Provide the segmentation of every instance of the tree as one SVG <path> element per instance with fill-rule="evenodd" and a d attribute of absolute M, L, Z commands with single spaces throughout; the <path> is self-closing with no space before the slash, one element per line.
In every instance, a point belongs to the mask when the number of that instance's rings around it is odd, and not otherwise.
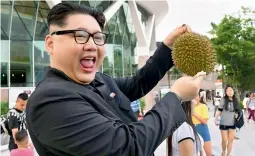
<path fill-rule="evenodd" d="M 7 101 L 1 101 L 0 106 L 1 104 L 1 115 L 6 115 L 8 113 L 9 109 L 9 105 Z"/>
<path fill-rule="evenodd" d="M 108 57 L 107 55 L 104 59 L 103 64 L 103 73 L 104 73 L 110 76 L 113 76 L 113 66 L 109 61 Z"/>
<path fill-rule="evenodd" d="M 224 66 L 223 73 L 223 82 L 231 84 L 238 89 L 239 93 L 242 93 L 247 90 L 251 90 L 255 88 L 255 17 L 255 10 L 248 8 L 242 7 L 240 13 L 239 11 L 238 16 L 230 15 L 225 15 L 225 16 L 218 25 L 214 23 L 211 23 L 212 29 L 209 33 L 211 33 L 214 37 L 211 39 L 216 51 L 217 55 L 217 61 Z"/>

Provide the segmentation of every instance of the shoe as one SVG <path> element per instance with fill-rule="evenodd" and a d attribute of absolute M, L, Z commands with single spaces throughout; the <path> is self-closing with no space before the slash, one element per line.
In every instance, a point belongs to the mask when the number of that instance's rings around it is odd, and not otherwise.
<path fill-rule="evenodd" d="M 241 139 L 237 136 L 234 137 L 235 140 L 238 140 Z"/>
<path fill-rule="evenodd" d="M 221 156 L 225 156 L 225 152 L 222 152 Z"/>

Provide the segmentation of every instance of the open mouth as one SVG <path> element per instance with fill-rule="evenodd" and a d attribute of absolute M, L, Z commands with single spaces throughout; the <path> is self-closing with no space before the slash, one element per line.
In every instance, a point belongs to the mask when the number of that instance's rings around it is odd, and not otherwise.
<path fill-rule="evenodd" d="M 81 59 L 80 62 L 81 65 L 84 71 L 88 72 L 92 72 L 95 68 L 96 57 L 85 57 Z"/>

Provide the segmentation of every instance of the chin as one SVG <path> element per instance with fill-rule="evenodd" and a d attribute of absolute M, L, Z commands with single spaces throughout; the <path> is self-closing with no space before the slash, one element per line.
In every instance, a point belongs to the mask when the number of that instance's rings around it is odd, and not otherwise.
<path fill-rule="evenodd" d="M 88 84 L 92 82 L 95 78 L 95 73 L 92 73 L 88 74 L 83 74 L 78 76 L 77 78 L 80 83 L 84 84 Z"/>

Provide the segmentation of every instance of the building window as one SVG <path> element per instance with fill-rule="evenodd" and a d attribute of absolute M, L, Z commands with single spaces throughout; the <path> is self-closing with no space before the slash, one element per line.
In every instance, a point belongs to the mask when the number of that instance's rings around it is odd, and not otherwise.
<path fill-rule="evenodd" d="M 45 36 L 49 33 L 48 31 L 47 20 L 47 16 L 50 10 L 50 9 L 46 2 L 44 1 L 39 1 L 39 7 L 37 17 L 36 25 L 36 29 L 34 45 L 34 72 L 35 84 L 37 84 L 43 79 L 44 75 L 44 68 L 50 65 L 50 56 L 45 50 Z"/>
<path fill-rule="evenodd" d="M 1 87 L 7 87 L 9 86 L 8 81 L 9 83 L 9 50 L 10 52 L 9 46 L 10 48 L 9 43 L 10 24 L 11 18 L 12 6 L 10 2 L 8 1 L 1 1 L 1 78 Z"/>
<path fill-rule="evenodd" d="M 37 5 L 38 4 L 33 1 L 14 1 L 11 30 L 10 54 L 10 82 L 11 87 L 32 87 L 33 85 L 33 60 L 32 56 L 33 48 L 32 44 L 33 44 L 34 29 L 36 16 Z"/>

